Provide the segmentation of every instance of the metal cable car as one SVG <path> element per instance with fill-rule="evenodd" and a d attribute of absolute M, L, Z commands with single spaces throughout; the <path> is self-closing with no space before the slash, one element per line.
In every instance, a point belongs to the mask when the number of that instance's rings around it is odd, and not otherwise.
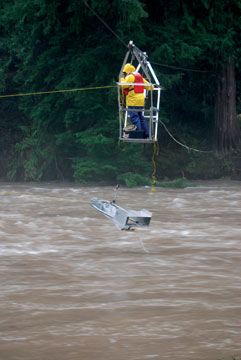
<path fill-rule="evenodd" d="M 147 54 L 139 49 L 130 41 L 128 45 L 129 50 L 126 54 L 119 74 L 119 79 L 124 76 L 123 69 L 127 62 L 129 62 L 135 66 L 137 72 L 142 73 L 142 75 L 149 83 L 151 87 L 151 91 L 144 90 L 145 105 L 142 111 L 149 129 L 149 137 L 144 139 L 144 131 L 143 134 L 143 138 L 136 138 L 133 128 L 129 119 L 128 109 L 125 103 L 125 97 L 123 93 L 123 83 L 118 82 L 118 92 L 119 114 L 119 140 L 124 142 L 143 143 L 152 143 L 157 142 L 159 115 L 160 99 L 161 89 L 160 84 L 150 63 L 147 59 L 148 58 Z M 141 85 L 136 83 L 126 84 L 124 85 Z M 128 60 L 131 55 L 131 61 Z M 152 89 L 152 85 L 154 85 L 154 89 Z"/>

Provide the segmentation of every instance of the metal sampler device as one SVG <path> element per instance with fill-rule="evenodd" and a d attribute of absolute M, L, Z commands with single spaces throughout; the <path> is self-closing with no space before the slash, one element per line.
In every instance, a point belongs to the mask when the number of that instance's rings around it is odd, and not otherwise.
<path fill-rule="evenodd" d="M 115 224 L 118 229 L 125 230 L 134 230 L 133 227 L 144 227 L 149 226 L 152 217 L 152 213 L 145 209 L 139 210 L 127 210 L 117 205 L 116 204 L 117 197 L 117 193 L 119 186 L 118 184 L 115 189 L 115 200 L 111 201 L 95 198 L 91 199 L 90 205 L 102 213 Z"/>
<path fill-rule="evenodd" d="M 144 117 L 149 127 L 149 138 L 132 138 L 128 129 L 129 119 L 128 110 L 125 104 L 125 100 L 122 89 L 121 84 L 123 85 L 123 83 L 118 82 L 118 92 L 119 114 L 119 140 L 124 142 L 145 143 L 153 143 L 158 141 L 157 137 L 158 135 L 159 110 L 160 104 L 161 87 L 156 75 L 150 63 L 147 59 L 148 57 L 146 53 L 142 51 L 134 45 L 133 41 L 130 41 L 128 45 L 129 50 L 126 54 L 119 74 L 119 79 L 124 76 L 123 69 L 127 62 L 129 62 L 135 66 L 137 72 L 142 73 L 142 75 L 150 84 L 152 90 L 148 91 L 144 90 L 145 102 L 145 106 L 143 110 Z M 140 84 L 132 83 L 129 85 L 138 85 Z M 154 85 L 154 89 L 152 89 L 152 85 Z"/>
<path fill-rule="evenodd" d="M 149 226 L 152 217 L 152 213 L 144 209 L 138 211 L 134 210 L 126 210 L 122 208 L 114 203 L 107 200 L 104 200 L 95 198 L 91 200 L 91 206 L 97 210 L 101 212 L 108 218 L 113 221 L 116 227 L 122 230 L 130 230 L 134 227 L 138 227 Z"/>

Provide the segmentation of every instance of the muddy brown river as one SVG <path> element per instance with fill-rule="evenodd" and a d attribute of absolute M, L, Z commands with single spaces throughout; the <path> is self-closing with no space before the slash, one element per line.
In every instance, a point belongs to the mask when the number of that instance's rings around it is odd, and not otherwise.
<path fill-rule="evenodd" d="M 150 227 L 131 232 L 118 230 L 111 221 L 90 206 L 90 199 L 95 197 L 110 200 L 114 198 L 114 187 L 85 187 L 69 183 L 65 184 L 20 184 L 0 183 L 0 360 L 147 360 L 151 359 L 186 360 L 228 360 L 241 358 L 241 182 L 235 181 L 196 182 L 196 187 L 181 189 L 171 189 L 157 188 L 153 193 L 149 188 L 119 189 L 117 203 L 124 208 L 138 210 L 145 208 L 153 213 Z"/>

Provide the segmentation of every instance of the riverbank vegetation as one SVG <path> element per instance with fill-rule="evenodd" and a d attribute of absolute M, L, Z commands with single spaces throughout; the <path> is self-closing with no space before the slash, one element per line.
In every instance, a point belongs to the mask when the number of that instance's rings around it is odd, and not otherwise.
<path fill-rule="evenodd" d="M 118 115 L 117 92 L 115 85 L 126 50 L 122 43 L 128 44 L 131 39 L 141 49 L 147 52 L 163 88 L 160 117 L 174 138 L 170 137 L 165 128 L 159 124 L 159 154 L 155 156 L 156 180 L 185 178 L 192 179 L 213 179 L 227 176 L 241 180 L 240 118 L 241 108 L 241 81 L 240 18 L 241 8 L 239 0 L 230 1 L 206 0 L 191 3 L 187 0 L 167 2 L 163 0 L 122 0 L 114 1 L 100 0 L 78 1 L 54 0 L 50 2 L 45 0 L 2 0 L 0 6 L 0 116 L 0 178 L 9 181 L 25 181 L 70 180 L 82 183 L 101 182 L 115 183 L 121 181 L 129 186 L 134 183 L 139 185 L 152 180 L 153 166 L 153 149 L 151 145 L 127 144 L 123 146 L 118 143 Z M 62 91 L 62 90 L 82 89 L 78 91 Z"/>

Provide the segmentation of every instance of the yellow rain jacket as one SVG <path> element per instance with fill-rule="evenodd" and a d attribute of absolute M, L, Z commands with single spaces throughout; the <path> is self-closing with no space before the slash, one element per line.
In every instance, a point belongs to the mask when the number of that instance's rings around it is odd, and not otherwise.
<path fill-rule="evenodd" d="M 124 85 L 126 83 L 135 83 L 135 77 L 131 72 L 135 72 L 135 68 L 134 66 L 130 64 L 126 64 L 123 70 L 123 72 L 124 72 L 128 73 L 126 77 L 120 79 L 120 83 L 123 83 L 123 85 L 120 85 L 123 89 L 129 89 L 129 91 L 127 95 L 126 96 L 126 105 L 129 106 L 133 106 L 144 107 L 145 100 L 144 93 L 135 93 L 134 88 L 134 86 L 130 85 Z M 150 83 L 143 78 L 144 83 L 143 83 L 144 87 L 147 90 L 151 90 L 151 86 Z M 152 89 L 154 89 L 154 85 L 152 85 Z M 144 84 L 148 84 L 146 85 L 144 85 Z"/>

